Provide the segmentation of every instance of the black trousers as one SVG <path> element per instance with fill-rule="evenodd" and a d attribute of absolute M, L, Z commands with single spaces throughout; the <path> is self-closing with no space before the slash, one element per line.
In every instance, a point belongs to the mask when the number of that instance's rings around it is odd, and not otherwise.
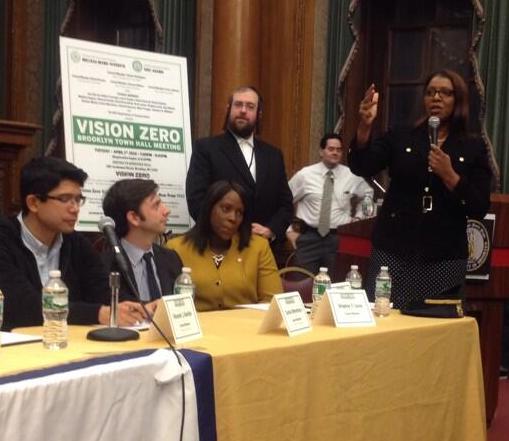
<path fill-rule="evenodd" d="M 320 267 L 327 267 L 330 277 L 333 282 L 337 281 L 336 268 L 336 264 L 338 244 L 338 236 L 334 233 L 330 233 L 323 238 L 315 229 L 308 228 L 304 233 L 301 233 L 296 242 L 295 265 L 305 268 L 314 274 L 318 273 Z"/>

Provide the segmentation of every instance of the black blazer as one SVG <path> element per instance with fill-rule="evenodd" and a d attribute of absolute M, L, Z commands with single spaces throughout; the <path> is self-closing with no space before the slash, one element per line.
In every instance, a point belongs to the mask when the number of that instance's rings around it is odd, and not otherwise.
<path fill-rule="evenodd" d="M 175 251 L 153 244 L 154 260 L 157 273 L 161 286 L 162 295 L 169 295 L 173 294 L 173 287 L 175 280 L 181 272 L 182 266 L 181 259 Z M 123 274 L 121 272 L 121 282 L 119 292 L 119 301 L 139 301 L 128 285 Z M 103 252 L 101 256 L 105 264 L 109 271 L 115 271 L 120 272 L 114 257 L 114 252 L 110 248 Z M 128 257 L 122 249 L 125 258 L 129 265 L 129 276 L 138 290 L 138 288 L 130 262 Z"/>
<path fill-rule="evenodd" d="M 430 144 L 426 124 L 413 129 L 399 129 L 391 130 L 382 137 L 370 142 L 364 149 L 357 148 L 355 138 L 352 143 L 349 158 L 349 164 L 353 173 L 365 177 L 370 177 L 387 167 L 391 181 L 385 197 L 381 211 L 377 217 L 373 233 L 373 244 L 376 248 L 398 254 L 417 253 L 432 260 L 442 260 L 468 257 L 466 230 L 467 218 L 483 219 L 490 205 L 491 170 L 485 145 L 480 139 L 473 137 L 460 137 L 452 133 L 448 137 L 442 148 L 450 157 L 453 168 L 461 178 L 454 191 L 449 191 L 439 177 L 428 171 L 428 155 Z M 422 203 L 425 187 L 429 187 L 433 202 L 433 210 L 423 214 Z"/>
<path fill-rule="evenodd" d="M 288 184 L 285 170 L 283 157 L 280 150 L 258 139 L 254 138 L 254 151 L 256 166 L 256 183 L 251 175 L 241 150 L 236 140 L 230 132 L 226 132 L 220 135 L 197 140 L 194 145 L 186 181 L 186 194 L 189 213 L 196 221 L 206 192 L 209 186 L 216 181 L 222 179 L 234 181 L 241 185 L 246 191 L 249 205 L 246 209 L 246 215 L 250 222 L 256 222 L 269 227 L 278 239 L 284 240 L 285 232 L 293 214 L 292 197 Z"/>

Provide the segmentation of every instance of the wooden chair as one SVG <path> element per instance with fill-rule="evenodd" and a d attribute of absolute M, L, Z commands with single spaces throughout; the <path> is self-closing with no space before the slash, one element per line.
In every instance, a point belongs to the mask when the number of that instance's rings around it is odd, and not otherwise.
<path fill-rule="evenodd" d="M 301 267 L 293 266 L 288 267 L 285 267 L 279 270 L 284 292 L 288 292 L 295 291 L 299 292 L 304 303 L 312 303 L 312 290 L 314 275 L 309 271 Z"/>

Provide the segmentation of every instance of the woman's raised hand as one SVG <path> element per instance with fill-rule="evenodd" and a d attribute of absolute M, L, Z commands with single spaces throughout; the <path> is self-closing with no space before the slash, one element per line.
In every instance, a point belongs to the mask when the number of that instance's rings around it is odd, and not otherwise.
<path fill-rule="evenodd" d="M 357 131 L 357 143 L 360 145 L 366 144 L 369 139 L 373 122 L 377 115 L 378 102 L 379 98 L 379 94 L 376 90 L 374 84 L 371 84 L 366 91 L 363 99 L 360 104 L 359 109 L 360 122 Z"/>

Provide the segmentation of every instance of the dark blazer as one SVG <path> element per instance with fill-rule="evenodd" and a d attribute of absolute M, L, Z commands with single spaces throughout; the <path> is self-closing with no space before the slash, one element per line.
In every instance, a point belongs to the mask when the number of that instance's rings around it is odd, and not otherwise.
<path fill-rule="evenodd" d="M 197 219 L 206 192 L 209 186 L 216 181 L 222 179 L 235 181 L 245 189 L 249 205 L 246 209 L 246 215 L 250 221 L 259 223 L 270 228 L 275 235 L 277 239 L 284 240 L 285 232 L 293 214 L 292 195 L 288 186 L 283 157 L 280 150 L 258 139 L 254 138 L 254 151 L 256 166 L 256 183 L 251 174 L 241 150 L 234 136 L 229 131 L 220 135 L 197 140 L 194 145 L 186 181 L 186 194 L 189 211 L 193 219 Z"/>
<path fill-rule="evenodd" d="M 428 155 L 430 144 L 426 124 L 416 128 L 391 130 L 382 137 L 370 142 L 365 148 L 358 148 L 354 138 L 349 155 L 349 164 L 353 173 L 369 178 L 387 167 L 391 181 L 383 202 L 382 210 L 377 217 L 373 233 L 373 244 L 376 248 L 399 254 L 418 253 L 432 260 L 442 260 L 468 257 L 466 230 L 467 218 L 483 219 L 490 205 L 491 170 L 485 145 L 480 139 L 473 137 L 460 137 L 451 132 L 442 148 L 450 157 L 453 168 L 461 177 L 454 191 L 449 191 L 439 177 L 428 171 Z M 433 203 L 433 210 L 423 214 L 422 198 L 425 193 L 425 187 L 429 187 Z"/>
<path fill-rule="evenodd" d="M 21 226 L 16 218 L 6 218 L 0 217 L 0 287 L 5 297 L 5 304 L 3 330 L 9 330 L 15 327 L 30 326 L 42 325 L 42 286 L 35 258 L 31 251 L 25 246 L 21 238 Z M 60 268 L 63 280 L 69 288 L 69 310 L 68 323 L 73 324 L 97 324 L 99 308 L 104 304 L 109 304 L 108 274 L 99 257 L 92 247 L 90 241 L 79 233 L 75 232 L 68 234 L 64 234 L 60 255 Z"/>
<path fill-rule="evenodd" d="M 157 273 L 161 286 L 162 295 L 169 295 L 173 294 L 173 286 L 176 278 L 180 275 L 182 267 L 182 261 L 176 252 L 155 244 L 153 245 L 154 259 Z M 139 301 L 137 297 L 132 291 L 121 273 L 119 293 L 119 301 Z M 101 255 L 107 270 L 120 272 L 116 262 L 111 248 L 107 248 Z M 122 249 L 125 258 L 129 265 L 129 276 L 137 290 L 138 290 L 133 271 L 128 257 Z"/>

